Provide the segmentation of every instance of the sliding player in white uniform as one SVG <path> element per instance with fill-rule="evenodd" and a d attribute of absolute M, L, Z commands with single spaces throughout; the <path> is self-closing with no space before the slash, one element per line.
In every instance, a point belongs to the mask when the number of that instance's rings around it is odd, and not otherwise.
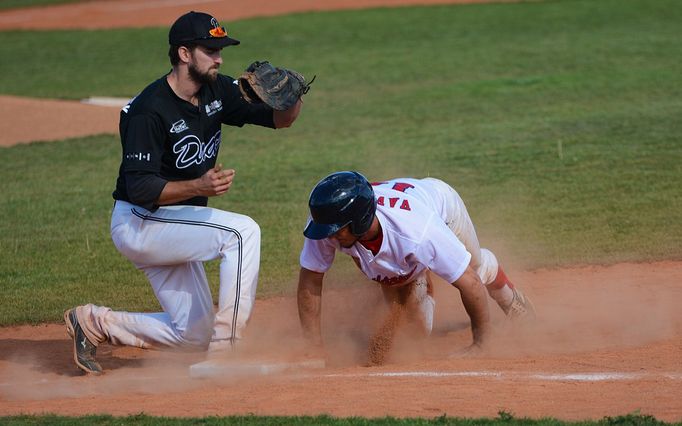
<path fill-rule="evenodd" d="M 431 333 L 435 304 L 430 283 L 427 279 L 427 270 L 441 277 L 459 290 L 463 304 L 471 320 L 473 343 L 469 349 L 476 350 L 484 345 L 489 336 L 490 324 L 487 296 L 491 297 L 510 319 L 533 318 L 535 313 L 530 301 L 508 279 L 491 251 L 480 248 L 474 227 L 462 200 L 455 190 L 443 181 L 431 178 L 420 179 L 402 178 L 371 184 L 358 172 L 339 172 L 330 175 L 318 183 L 311 193 L 309 203 L 311 217 L 304 232 L 306 238 L 300 257 L 301 267 L 298 288 L 298 303 L 300 320 L 305 335 L 316 347 L 322 344 L 320 325 L 322 283 L 324 275 L 332 265 L 337 250 L 350 255 L 365 275 L 380 284 L 388 301 L 406 307 L 409 315 L 418 321 L 426 334 Z"/>

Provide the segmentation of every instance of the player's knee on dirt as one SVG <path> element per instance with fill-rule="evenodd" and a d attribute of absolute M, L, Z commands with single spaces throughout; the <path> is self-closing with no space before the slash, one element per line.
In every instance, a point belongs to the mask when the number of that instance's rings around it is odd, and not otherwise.
<path fill-rule="evenodd" d="M 213 334 L 214 326 L 214 316 L 212 312 L 206 312 L 190 309 L 186 315 L 186 319 L 183 324 L 174 321 L 172 327 L 179 346 L 189 350 L 203 350 L 207 348 Z"/>
<path fill-rule="evenodd" d="M 208 325 L 202 324 L 194 324 L 190 327 L 184 330 L 176 330 L 179 343 L 180 346 L 188 350 L 194 350 L 198 351 L 205 350 L 209 345 L 213 332 L 213 328 L 212 323 Z"/>

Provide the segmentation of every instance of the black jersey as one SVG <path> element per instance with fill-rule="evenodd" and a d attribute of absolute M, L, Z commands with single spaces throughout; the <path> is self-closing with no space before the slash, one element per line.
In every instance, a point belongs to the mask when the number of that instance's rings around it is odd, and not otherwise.
<path fill-rule="evenodd" d="M 113 198 L 133 203 L 152 210 L 158 207 L 155 203 L 167 182 L 199 178 L 215 165 L 221 142 L 221 123 L 240 127 L 247 123 L 275 128 L 272 109 L 264 104 L 253 105 L 244 100 L 233 78 L 219 74 L 217 80 L 211 84 L 204 84 L 198 93 L 199 105 L 196 106 L 176 96 L 164 76 L 149 85 L 121 111 L 119 126 L 122 146 L 122 159 Z M 194 197 L 175 204 L 207 206 L 207 197 Z"/>

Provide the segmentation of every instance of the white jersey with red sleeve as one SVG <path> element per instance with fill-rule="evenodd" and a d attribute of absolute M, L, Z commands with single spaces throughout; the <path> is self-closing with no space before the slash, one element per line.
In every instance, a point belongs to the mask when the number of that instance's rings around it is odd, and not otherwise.
<path fill-rule="evenodd" d="M 402 178 L 373 184 L 377 205 L 376 215 L 381 226 L 383 238 L 381 246 L 376 255 L 356 241 L 352 247 L 347 249 L 340 246 L 337 241 L 330 239 L 317 240 L 305 239 L 300 258 L 301 266 L 314 272 L 326 272 L 332 265 L 336 251 L 339 250 L 357 259 L 361 269 L 367 277 L 382 284 L 398 286 L 410 282 L 427 268 L 450 283 L 454 282 L 462 275 L 469 264 L 471 255 L 446 224 L 446 203 L 444 195 L 433 186 L 429 180 Z"/>

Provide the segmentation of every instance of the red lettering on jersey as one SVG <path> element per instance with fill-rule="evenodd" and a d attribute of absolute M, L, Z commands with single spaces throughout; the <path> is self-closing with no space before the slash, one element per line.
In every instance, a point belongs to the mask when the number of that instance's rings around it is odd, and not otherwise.
<path fill-rule="evenodd" d="M 381 182 L 371 182 L 372 187 L 373 186 L 376 186 L 381 185 L 386 183 L 387 182 L 383 182 L 379 181 Z"/>
<path fill-rule="evenodd" d="M 415 271 L 417 267 L 416 265 L 408 274 L 391 277 L 386 276 L 382 277 L 380 274 L 371 279 L 382 284 L 386 286 L 400 286 L 407 283 L 410 279 Z"/>
<path fill-rule="evenodd" d="M 394 209 L 397 205 L 398 201 L 401 201 L 399 208 L 405 210 L 411 211 L 411 208 L 407 199 L 402 200 L 398 197 L 390 197 L 389 200 L 389 206 Z M 385 197 L 383 196 L 379 196 L 377 200 L 377 205 L 381 206 L 385 206 Z"/>
<path fill-rule="evenodd" d="M 397 191 L 404 192 L 408 189 L 413 188 L 415 187 L 411 184 L 398 182 L 393 185 L 392 189 Z"/>

